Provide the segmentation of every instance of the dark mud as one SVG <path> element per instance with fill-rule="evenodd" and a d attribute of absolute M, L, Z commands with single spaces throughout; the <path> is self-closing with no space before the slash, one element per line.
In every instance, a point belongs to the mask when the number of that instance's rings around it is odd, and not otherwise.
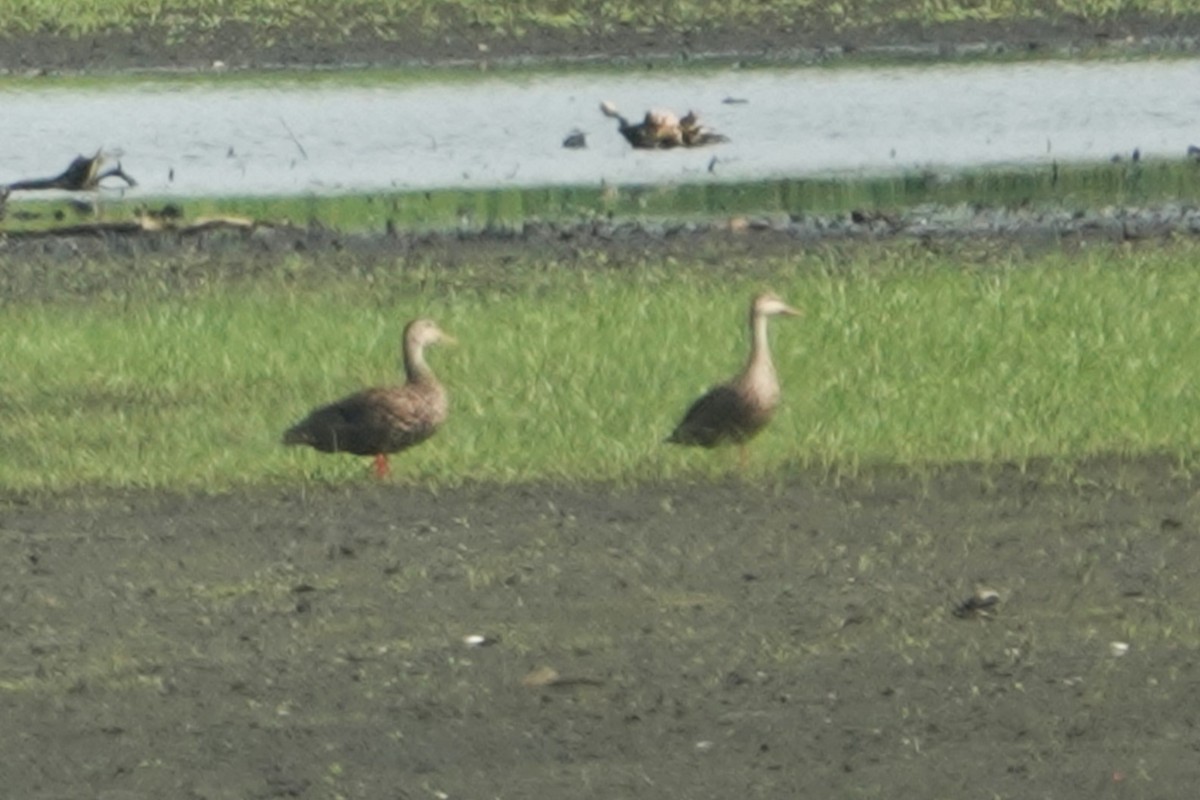
<path fill-rule="evenodd" d="M 1200 719 L 1200 643 L 1194 611 L 1200 598 L 1200 480 L 1176 474 L 1170 461 L 1099 461 L 1068 470 L 953 467 L 918 475 L 876 473 L 841 481 L 807 473 L 780 477 L 773 485 L 654 485 L 635 488 L 473 487 L 436 492 L 396 486 L 300 487 L 199 498 L 136 493 L 6 502 L 0 513 L 0 748 L 7 796 L 26 798 L 387 798 L 1180 797 L 1194 786 Z M 955 607 L 982 586 L 1000 593 L 990 615 L 958 616 Z"/>
<path fill-rule="evenodd" d="M 264 226 L 251 230 L 186 234 L 170 231 L 99 232 L 87 235 L 41 232 L 0 234 L 0 257 L 7 265 L 0 273 L 0 303 L 120 292 L 127 285 L 143 285 L 148 259 L 166 288 L 182 290 L 210 282 L 277 273 L 291 253 L 319 255 L 331 275 L 384 269 L 399 260 L 412 264 L 436 264 L 438 268 L 535 261 L 567 267 L 594 267 L 599 252 L 612 267 L 678 258 L 720 267 L 732 258 L 772 258 L 806 247 L 852 247 L 862 243 L 907 241 L 938 250 L 983 249 L 1028 254 L 1095 244 L 1128 243 L 1145 247 L 1200 235 L 1200 209 L 1188 204 L 1176 203 L 1155 206 L 1117 207 L 1095 210 L 923 206 L 887 212 L 868 210 L 835 215 L 781 214 L 689 221 L 597 220 L 525 223 L 519 226 L 484 230 L 347 232 L 321 226 Z M 92 261 L 103 260 L 110 266 L 98 271 Z"/>
<path fill-rule="evenodd" d="M 200 26 L 184 32 L 152 26 L 132 31 L 101 32 L 75 38 L 38 32 L 0 40 L 0 74 L 97 73 L 133 70 L 209 70 L 215 63 L 234 70 L 283 67 L 332 68 L 371 66 L 470 66 L 585 63 L 657 64 L 715 58 L 746 63 L 814 63 L 845 60 L 884 60 L 1194 53 L 1200 49 L 1196 14 L 1172 16 L 1121 14 L 1089 20 L 1062 13 L 1048 18 L 990 22 L 971 21 L 930 25 L 904 23 L 864 26 L 843 19 L 835 26 L 824 18 L 798 17 L 792 25 L 777 26 L 605 31 L 536 28 L 515 37 L 469 24 L 452 26 L 438 36 L 423 34 L 422 20 L 393 19 L 331 32 L 298 24 L 288 29 L 263 31 L 248 25 L 228 23 Z"/>

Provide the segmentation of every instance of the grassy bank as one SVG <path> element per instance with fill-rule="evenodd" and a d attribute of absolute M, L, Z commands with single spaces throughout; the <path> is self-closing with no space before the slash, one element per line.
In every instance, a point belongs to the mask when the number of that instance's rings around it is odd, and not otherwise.
<path fill-rule="evenodd" d="M 481 190 L 442 190 L 325 196 L 242 198 L 186 198 L 172 201 L 185 221 L 212 216 L 242 216 L 271 223 L 301 226 L 316 223 L 345 232 L 380 231 L 519 229 L 530 221 L 629 220 L 706 220 L 733 215 L 837 215 L 855 211 L 877 211 L 892 215 L 922 204 L 967 209 L 1015 208 L 1051 211 L 1200 202 L 1197 162 L 1181 159 L 1138 162 L 1075 163 L 1001 167 L 955 172 L 911 171 L 879 176 L 831 176 L 744 182 L 705 182 L 658 185 L 536 187 Z M 51 229 L 92 220 L 64 210 L 63 200 L 11 199 L 12 214 L 0 222 L 0 230 L 7 232 Z M 130 220 L 146 208 L 164 205 L 141 198 L 105 197 L 99 202 L 99 216 L 106 221 Z"/>
<path fill-rule="evenodd" d="M 439 437 L 396 460 L 398 481 L 623 480 L 723 473 L 737 467 L 734 455 L 666 448 L 659 441 L 699 390 L 736 369 L 745 355 L 745 300 L 759 287 L 770 286 L 807 311 L 804 319 L 779 321 L 772 332 L 786 403 L 775 423 L 752 447 L 752 472 L 808 465 L 850 470 L 864 464 L 1083 457 L 1094 453 L 1166 451 L 1188 462 L 1200 443 L 1192 354 L 1200 329 L 1194 310 L 1200 291 L 1192 243 L 1142 250 L 1104 246 L 1074 255 L 1055 253 L 1028 259 L 1009 254 L 974 262 L 963 254 L 934 255 L 911 244 L 820 250 L 772 260 L 727 263 L 720 272 L 689 263 L 637 264 L 574 270 L 533 262 L 442 270 L 401 262 L 339 277 L 304 257 L 293 257 L 273 275 L 205 283 L 183 295 L 165 288 L 152 257 L 135 266 L 143 278 L 117 293 L 0 309 L 0 351 L 6 379 L 0 390 L 0 485 L 13 489 L 60 489 L 80 485 L 214 488 L 273 481 L 365 481 L 364 460 L 280 448 L 279 432 L 312 405 L 363 385 L 390 381 L 397 373 L 397 340 L 404 321 L 420 314 L 435 317 L 463 343 L 431 354 L 432 363 L 453 392 L 453 417 Z M 127 274 L 128 264 L 95 265 Z"/>
<path fill-rule="evenodd" d="M 78 36 L 114 31 L 161 30 L 174 39 L 195 39 L 230 25 L 252 28 L 267 45 L 289 31 L 300 31 L 316 40 L 337 42 L 365 32 L 384 39 L 410 36 L 415 29 L 432 36 L 463 31 L 517 38 L 539 31 L 568 31 L 583 34 L 606 34 L 656 30 L 692 30 L 730 26 L 749 28 L 758 26 L 847 30 L 899 23 L 934 25 L 941 23 L 1106 18 L 1118 13 L 1174 16 L 1195 11 L 1182 0 L 998 0 L 982 3 L 963 0 L 843 0 L 837 3 L 813 3 L 808 0 L 772 0 L 766 3 L 731 3 L 700 0 L 678 3 L 638 3 L 627 0 L 562 3 L 558 0 L 528 0 L 519 4 L 488 3 L 477 0 L 166 0 L 17 0 L 0 19 L 0 34 L 13 35 L 41 32 Z"/>

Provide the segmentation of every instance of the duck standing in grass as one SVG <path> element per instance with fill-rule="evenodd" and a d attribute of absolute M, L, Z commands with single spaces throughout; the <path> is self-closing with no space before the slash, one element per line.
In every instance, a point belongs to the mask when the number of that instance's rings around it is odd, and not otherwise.
<path fill-rule="evenodd" d="M 750 354 L 743 370 L 730 380 L 711 389 L 692 404 L 681 421 L 666 441 L 672 443 L 710 448 L 725 444 L 736 444 L 739 448 L 742 465 L 746 463 L 746 445 L 772 418 L 780 398 L 780 386 L 769 351 L 767 325 L 769 317 L 777 315 L 797 316 L 801 313 L 772 293 L 762 293 L 753 298 L 750 308 L 749 321 L 751 336 Z"/>
<path fill-rule="evenodd" d="M 406 382 L 397 386 L 368 388 L 316 409 L 285 433 L 282 440 L 284 445 L 308 445 L 321 452 L 341 452 L 374 457 L 374 472 L 379 479 L 391 473 L 387 455 L 405 450 L 430 438 L 447 419 L 449 407 L 447 393 L 425 361 L 424 351 L 427 346 L 439 343 L 453 344 L 455 340 L 429 319 L 416 319 L 406 326 L 403 338 L 403 354 Z"/>

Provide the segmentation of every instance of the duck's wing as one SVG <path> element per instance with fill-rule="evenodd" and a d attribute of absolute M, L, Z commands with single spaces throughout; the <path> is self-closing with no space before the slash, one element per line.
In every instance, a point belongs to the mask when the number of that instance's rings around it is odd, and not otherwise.
<path fill-rule="evenodd" d="M 393 452 L 428 437 L 439 422 L 435 414 L 431 414 L 428 399 L 418 392 L 407 391 L 410 387 L 366 389 L 316 409 L 284 434 L 283 443 L 309 445 L 322 452 L 346 452 L 363 455 Z"/>
<path fill-rule="evenodd" d="M 690 134 L 685 134 L 684 140 L 687 147 L 699 147 L 713 144 L 730 142 L 730 139 L 726 136 L 706 129 L 702 129 Z"/>
<path fill-rule="evenodd" d="M 733 439 L 740 428 L 740 419 L 745 413 L 745 404 L 739 392 L 731 384 L 722 384 L 710 390 L 692 404 L 681 421 L 666 441 L 672 443 L 713 447 L 729 439 Z"/>
<path fill-rule="evenodd" d="M 378 396 L 372 399 L 372 417 L 388 429 L 392 451 L 400 450 L 423 441 L 431 436 L 444 422 L 448 413 L 448 405 L 445 393 L 439 384 L 434 381 L 428 383 L 412 384 L 385 390 L 378 390 Z"/>

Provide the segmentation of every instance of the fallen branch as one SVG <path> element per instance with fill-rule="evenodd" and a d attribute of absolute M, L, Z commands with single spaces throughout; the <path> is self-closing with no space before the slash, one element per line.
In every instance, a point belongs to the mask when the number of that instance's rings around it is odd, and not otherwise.
<path fill-rule="evenodd" d="M 130 187 L 136 186 L 137 182 L 123 170 L 120 162 L 108 170 L 100 171 L 105 157 L 99 149 L 93 157 L 77 156 L 61 174 L 50 178 L 27 179 L 14 182 L 3 187 L 3 195 L 16 191 L 60 190 L 71 191 L 93 191 L 100 188 L 100 182 L 113 176 L 122 180 Z"/>
<path fill-rule="evenodd" d="M 245 217 L 229 216 L 202 217 L 185 224 L 170 218 L 165 218 L 159 215 L 144 213 L 134 220 L 89 222 L 43 229 L 0 232 L 0 236 L 13 239 L 45 239 L 75 236 L 132 235 L 163 233 L 173 233 L 185 236 L 216 230 L 252 231 L 257 228 L 271 226 L 271 224 Z"/>

